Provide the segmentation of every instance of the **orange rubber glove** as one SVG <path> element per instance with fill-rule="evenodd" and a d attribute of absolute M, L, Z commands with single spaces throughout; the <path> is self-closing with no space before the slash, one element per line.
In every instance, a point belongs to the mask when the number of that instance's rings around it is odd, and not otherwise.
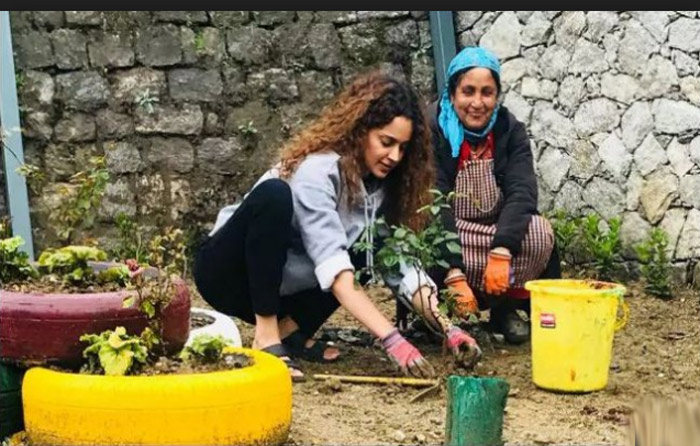
<path fill-rule="evenodd" d="M 466 280 L 466 276 L 462 273 L 447 278 L 444 282 L 445 284 L 455 297 L 455 316 L 462 318 L 466 318 L 471 314 L 478 314 L 478 304 L 474 295 Z"/>
<path fill-rule="evenodd" d="M 510 269 L 512 256 L 508 254 L 491 251 L 489 254 L 487 263 L 484 274 L 484 284 L 486 293 L 493 295 L 499 295 L 503 293 L 509 288 L 510 283 Z"/>

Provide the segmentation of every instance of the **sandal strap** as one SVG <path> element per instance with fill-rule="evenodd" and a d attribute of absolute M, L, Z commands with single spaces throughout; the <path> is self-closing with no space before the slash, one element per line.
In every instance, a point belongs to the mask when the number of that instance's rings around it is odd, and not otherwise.
<path fill-rule="evenodd" d="M 326 343 L 318 340 L 310 347 L 306 347 L 306 343 L 309 338 L 298 329 L 291 334 L 284 338 L 282 342 L 296 357 L 315 362 L 327 362 L 324 357 L 325 349 L 330 346 Z"/>

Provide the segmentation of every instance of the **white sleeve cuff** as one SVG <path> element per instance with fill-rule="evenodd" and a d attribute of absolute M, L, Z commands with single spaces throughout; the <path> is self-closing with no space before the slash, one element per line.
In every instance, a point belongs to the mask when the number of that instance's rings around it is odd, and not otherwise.
<path fill-rule="evenodd" d="M 354 271 L 355 269 L 351 261 L 347 251 L 343 251 L 325 260 L 315 268 L 315 274 L 322 291 L 329 291 L 338 274 L 345 270 L 349 270 Z"/>
<path fill-rule="evenodd" d="M 418 289 L 423 286 L 427 286 L 431 288 L 433 292 L 437 292 L 437 287 L 433 280 L 421 269 L 412 267 L 405 268 L 402 268 L 404 273 L 399 285 L 399 293 L 410 302 L 412 300 L 413 296 Z"/>

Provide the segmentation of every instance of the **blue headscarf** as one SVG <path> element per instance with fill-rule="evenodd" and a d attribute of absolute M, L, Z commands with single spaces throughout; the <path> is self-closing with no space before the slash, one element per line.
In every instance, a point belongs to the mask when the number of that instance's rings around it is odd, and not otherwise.
<path fill-rule="evenodd" d="M 496 105 L 489 122 L 481 132 L 474 132 L 465 128 L 461 122 L 450 101 L 449 86 L 449 80 L 455 73 L 466 68 L 475 67 L 488 68 L 500 78 L 500 64 L 497 57 L 490 51 L 482 47 L 464 47 L 451 61 L 448 67 L 446 75 L 447 82 L 443 90 L 440 102 L 440 113 L 438 117 L 438 124 L 449 141 L 452 151 L 452 158 L 458 157 L 462 143 L 465 138 L 473 142 L 483 139 L 492 129 L 495 123 L 500 104 Z"/>

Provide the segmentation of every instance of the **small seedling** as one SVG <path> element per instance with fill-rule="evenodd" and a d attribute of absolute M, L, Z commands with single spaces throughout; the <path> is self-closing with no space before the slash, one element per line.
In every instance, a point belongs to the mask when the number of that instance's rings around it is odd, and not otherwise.
<path fill-rule="evenodd" d="M 29 262 L 29 257 L 27 253 L 20 250 L 20 247 L 25 243 L 21 236 L 16 236 L 10 238 L 0 239 L 0 283 L 8 283 L 17 281 L 21 281 L 38 276 L 38 272 L 33 268 Z"/>
<path fill-rule="evenodd" d="M 668 241 L 668 237 L 665 231 L 660 228 L 653 228 L 645 241 L 634 247 L 642 264 L 641 269 L 642 275 L 645 280 L 645 290 L 651 294 L 663 298 L 668 298 L 672 297 L 670 282 L 670 270 L 671 266 L 667 251 Z"/>
<path fill-rule="evenodd" d="M 158 341 L 148 327 L 144 330 L 140 336 L 129 336 L 124 327 L 120 326 L 112 330 L 107 330 L 98 335 L 94 334 L 85 334 L 80 337 L 80 341 L 88 343 L 88 347 L 83 350 L 83 357 L 88 360 L 81 370 L 85 373 L 121 376 L 134 373 L 147 362 L 150 350 Z"/>
<path fill-rule="evenodd" d="M 622 260 L 621 255 L 621 249 L 620 232 L 621 220 L 617 217 L 612 218 L 608 223 L 609 228 L 605 233 L 600 229 L 601 223 L 601 218 L 596 214 L 590 214 L 582 220 L 582 239 L 584 249 L 591 258 L 593 267 L 598 279 L 603 280 L 612 280 L 616 272 L 616 264 Z"/>
<path fill-rule="evenodd" d="M 143 92 L 137 95 L 136 99 L 136 103 L 139 107 L 144 109 L 147 114 L 153 114 L 155 110 L 154 104 L 159 103 L 159 98 L 156 96 L 151 94 L 150 88 L 146 88 Z"/>
<path fill-rule="evenodd" d="M 196 33 L 194 40 L 195 50 L 200 51 L 204 50 L 205 46 L 205 41 L 204 36 L 202 31 L 200 31 Z"/>
<path fill-rule="evenodd" d="M 248 123 L 239 125 L 237 128 L 240 133 L 244 136 L 247 137 L 251 137 L 257 135 L 258 131 L 254 125 L 254 123 L 251 119 Z"/>
<path fill-rule="evenodd" d="M 184 348 L 179 355 L 180 359 L 185 361 L 203 364 L 217 362 L 221 357 L 225 347 L 232 344 L 232 342 L 220 335 L 201 334 L 195 337 L 191 345 Z"/>

